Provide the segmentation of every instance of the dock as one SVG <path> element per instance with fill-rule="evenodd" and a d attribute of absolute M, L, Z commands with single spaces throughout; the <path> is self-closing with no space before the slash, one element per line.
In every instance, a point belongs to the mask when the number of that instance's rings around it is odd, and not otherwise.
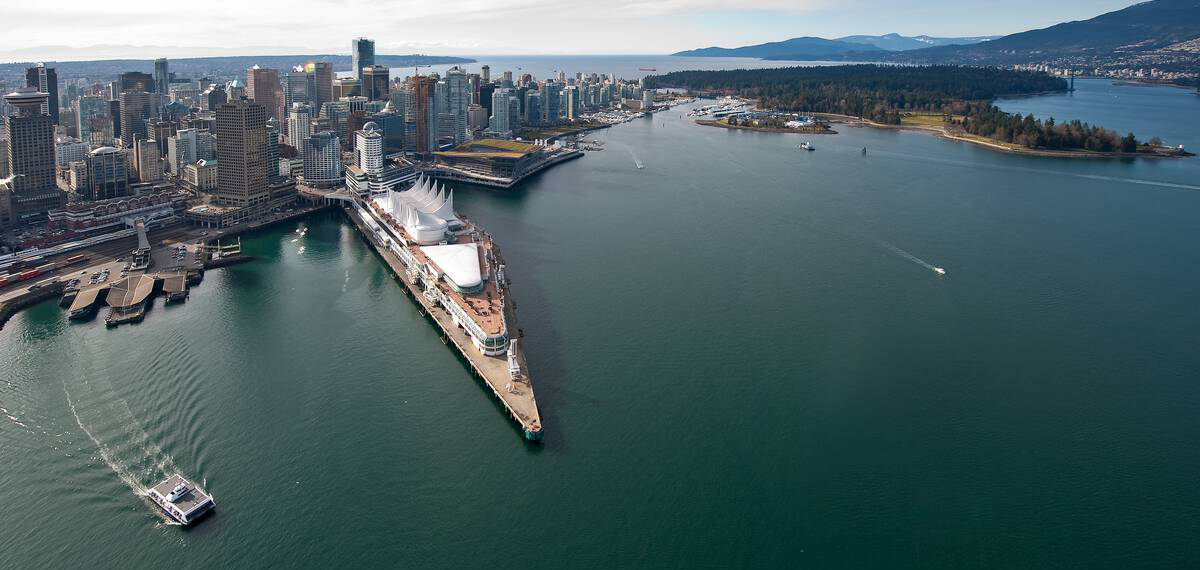
<path fill-rule="evenodd" d="M 431 318 L 438 328 L 444 342 L 455 349 L 467 362 L 473 372 L 493 394 L 511 417 L 522 429 L 526 439 L 537 440 L 542 437 L 542 422 L 533 391 L 523 350 L 513 350 L 509 356 L 486 356 L 475 348 L 469 335 L 455 324 L 453 316 L 428 298 L 409 275 L 405 265 L 396 254 L 378 240 L 374 231 L 365 226 L 365 221 L 352 209 L 347 211 L 347 215 L 363 237 L 385 261 L 392 272 L 404 287 L 405 292 L 418 304 L 423 314 Z M 504 316 L 509 328 L 510 337 L 522 341 L 511 296 L 505 295 Z M 503 263 L 497 247 L 495 254 L 499 263 Z"/>

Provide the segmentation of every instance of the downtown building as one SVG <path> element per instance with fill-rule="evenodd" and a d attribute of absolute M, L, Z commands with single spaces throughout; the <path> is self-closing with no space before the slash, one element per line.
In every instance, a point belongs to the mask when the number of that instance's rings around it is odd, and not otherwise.
<path fill-rule="evenodd" d="M 47 103 L 48 96 L 45 92 L 21 91 L 8 94 L 4 98 L 9 110 L 4 117 L 4 129 L 7 136 L 6 160 L 8 175 L 0 184 L 0 202 L 3 202 L 5 225 L 17 225 L 42 219 L 49 210 L 61 207 L 66 202 L 66 194 L 57 187 L 55 167 L 55 144 L 54 125 L 50 116 L 42 112 Z"/>
<path fill-rule="evenodd" d="M 398 156 L 388 157 L 384 154 L 385 136 L 381 128 L 375 122 L 368 122 L 361 131 L 355 131 L 355 162 L 345 168 L 345 180 L 347 188 L 355 194 L 366 195 L 387 191 L 401 184 L 415 179 L 417 175 L 414 164 Z"/>
<path fill-rule="evenodd" d="M 331 131 L 321 131 L 310 135 L 305 147 L 305 152 L 303 156 L 303 175 L 301 183 L 306 186 L 318 188 L 333 188 L 342 184 L 344 179 L 341 158 L 341 143 L 339 137 Z"/>

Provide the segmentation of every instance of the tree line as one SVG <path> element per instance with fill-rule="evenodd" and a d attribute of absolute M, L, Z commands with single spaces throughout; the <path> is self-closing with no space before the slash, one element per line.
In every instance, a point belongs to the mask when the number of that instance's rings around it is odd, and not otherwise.
<path fill-rule="evenodd" d="M 943 114 L 958 127 L 969 133 L 1035 148 L 1134 152 L 1139 144 L 1132 134 L 1122 137 L 1112 131 L 1077 121 L 1063 124 L 1005 113 L 991 103 L 996 97 L 1067 91 L 1068 81 L 1044 73 L 993 68 L 946 65 L 921 66 L 871 65 L 838 66 L 708 71 L 680 71 L 646 78 L 647 87 L 674 87 L 707 94 L 724 94 L 756 99 L 762 108 L 793 112 L 851 115 L 884 124 L 899 125 L 905 112 Z"/>

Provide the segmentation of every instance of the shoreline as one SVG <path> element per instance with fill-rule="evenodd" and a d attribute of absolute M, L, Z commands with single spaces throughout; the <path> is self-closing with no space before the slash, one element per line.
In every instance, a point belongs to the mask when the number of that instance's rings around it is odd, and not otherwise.
<path fill-rule="evenodd" d="M 788 134 L 823 135 L 830 135 L 839 134 L 836 130 L 829 128 L 818 129 L 808 128 L 793 129 L 787 128 L 759 127 L 736 125 L 730 125 L 719 120 L 701 119 L 696 119 L 694 122 L 699 125 L 723 128 L 733 130 L 740 130 Z"/>
<path fill-rule="evenodd" d="M 971 144 L 999 152 L 1018 155 L 1052 158 L 1134 158 L 1157 159 L 1175 159 L 1191 157 L 1195 154 L 1186 151 L 1174 153 L 1140 152 L 1129 153 L 1121 152 L 1100 152 L 1081 150 L 1057 150 L 1030 148 L 993 141 L 953 134 L 947 128 L 916 125 L 891 125 L 879 123 L 858 117 L 824 113 L 813 113 L 817 116 L 828 119 L 832 122 L 839 122 L 851 127 L 864 127 L 882 129 L 924 132 L 943 139 Z"/>

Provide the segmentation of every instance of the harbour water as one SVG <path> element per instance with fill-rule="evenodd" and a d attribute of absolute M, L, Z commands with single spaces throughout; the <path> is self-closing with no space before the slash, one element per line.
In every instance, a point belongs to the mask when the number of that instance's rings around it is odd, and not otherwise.
<path fill-rule="evenodd" d="M 17 315 L 0 333 L 0 568 L 475 568 L 1181 568 L 1198 566 L 1200 389 L 1196 291 L 1200 288 L 1200 161 L 1066 160 L 1010 156 L 918 133 L 855 129 L 814 139 L 817 152 L 797 151 L 801 137 L 693 126 L 680 111 L 593 132 L 607 148 L 546 171 L 510 192 L 457 187 L 456 206 L 495 236 L 507 259 L 547 433 L 542 444 L 527 443 L 348 225 L 335 214 L 249 235 L 241 243 L 258 261 L 209 273 L 185 304 L 155 307 L 142 324 L 107 331 L 100 320 L 74 325 L 53 301 Z M 1077 107 L 1087 120 L 1200 149 L 1200 98 L 1185 91 L 1083 82 L 1075 95 L 1003 103 L 1063 120 Z M 207 485 L 219 509 L 195 528 L 169 527 L 134 491 L 176 470 Z M 1128 115 L 1145 100 L 1161 106 L 1153 115 Z M 911 258 L 948 271 L 941 278 Z"/>

